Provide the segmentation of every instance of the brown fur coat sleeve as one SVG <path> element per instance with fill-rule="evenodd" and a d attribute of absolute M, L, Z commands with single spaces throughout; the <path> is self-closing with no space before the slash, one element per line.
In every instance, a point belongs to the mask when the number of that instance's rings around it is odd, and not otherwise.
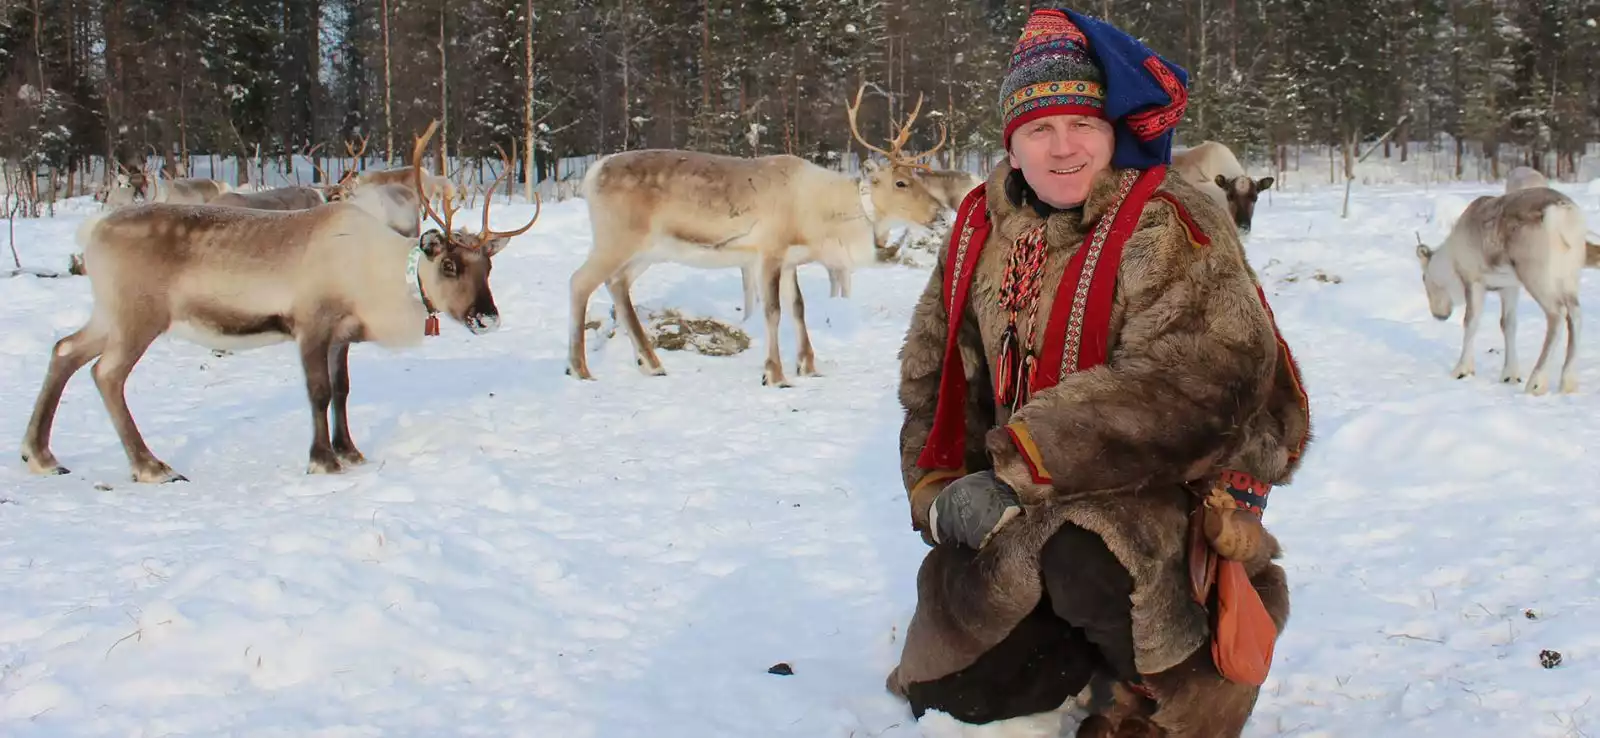
<path fill-rule="evenodd" d="M 944 485 L 967 473 L 986 470 L 989 466 L 983 435 L 995 422 L 992 402 L 982 390 L 988 386 L 986 364 L 980 357 L 982 343 L 976 322 L 969 310 L 960 318 L 964 321 L 957 340 L 963 347 L 963 363 L 969 372 L 967 418 L 966 464 L 963 469 L 931 471 L 918 467 L 917 460 L 932 430 L 941 379 L 942 363 L 947 341 L 949 316 L 942 295 L 947 249 L 942 249 L 923 293 L 915 306 L 906 337 L 900 352 L 901 368 L 899 395 L 905 413 L 900 435 L 901 468 L 910 504 L 913 530 L 926 530 L 928 507 Z"/>
<path fill-rule="evenodd" d="M 1194 213 L 1212 241 L 1209 245 L 1192 244 L 1173 205 L 1152 198 L 1124 249 L 1113 319 L 1113 344 L 1106 364 L 1064 377 L 1060 383 L 1031 398 L 1007 423 L 1034 443 L 1027 457 L 1004 427 L 988 431 L 986 446 L 1002 479 L 1019 488 L 1027 500 L 1040 492 L 1027 464 L 1040 464 L 1049 475 L 1053 494 L 1181 482 L 1201 476 L 1238 449 L 1247 426 L 1268 399 L 1276 372 L 1277 348 L 1271 320 L 1259 299 L 1237 236 L 1204 213 Z M 1192 188 L 1174 194 L 1187 201 L 1200 194 Z"/>

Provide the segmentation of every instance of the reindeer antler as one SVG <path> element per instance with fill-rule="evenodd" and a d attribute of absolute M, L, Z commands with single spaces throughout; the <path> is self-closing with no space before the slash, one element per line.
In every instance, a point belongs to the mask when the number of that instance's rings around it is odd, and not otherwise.
<path fill-rule="evenodd" d="M 905 163 L 912 166 L 924 169 L 932 169 L 927 162 L 943 148 L 947 142 L 947 127 L 942 121 L 939 123 L 940 135 L 940 140 L 933 148 L 912 156 L 907 159 Z"/>
<path fill-rule="evenodd" d="M 915 155 L 907 155 L 903 150 L 910 137 L 912 125 L 920 115 L 920 110 L 924 102 L 924 95 L 920 93 L 916 104 L 907 116 L 903 124 L 892 120 L 890 124 L 895 136 L 889 141 L 891 147 L 887 150 L 871 145 L 859 132 L 857 118 L 862 96 L 866 86 L 864 82 L 858 89 L 853 104 L 846 107 L 852 133 L 858 142 L 868 149 L 884 155 L 892 164 L 923 169 L 930 168 L 924 161 L 935 155 L 947 143 L 947 128 L 940 122 L 940 141 L 934 148 Z"/>
<path fill-rule="evenodd" d="M 412 156 L 414 184 L 427 216 L 442 227 L 447 239 L 452 235 L 451 223 L 453 216 L 459 207 L 453 208 L 448 188 L 442 194 L 445 216 L 441 219 L 431 205 L 431 200 L 424 186 L 424 171 L 421 165 L 421 157 L 433 135 L 439 126 L 439 119 L 434 119 L 421 137 L 416 140 Z"/>
<path fill-rule="evenodd" d="M 868 149 L 882 154 L 893 162 L 898 162 L 900 158 L 899 151 L 909 137 L 909 130 L 899 131 L 895 139 L 890 142 L 891 149 L 886 150 L 870 144 L 858 129 L 857 117 L 865 87 L 865 82 L 859 86 L 853 103 L 847 106 L 847 115 L 852 133 L 858 142 Z M 921 103 L 919 98 L 919 109 Z"/>
<path fill-rule="evenodd" d="M 486 244 L 497 238 L 511 238 L 526 232 L 534 225 L 542 211 L 542 198 L 535 192 L 536 211 L 532 219 L 525 226 L 513 231 L 497 232 L 490 229 L 489 209 L 493 199 L 493 195 L 502 181 L 512 173 L 513 162 L 500 145 L 496 142 L 495 147 L 499 153 L 504 164 L 502 173 L 498 176 L 488 190 L 488 196 L 484 203 L 482 226 L 479 236 L 479 244 Z"/>
<path fill-rule="evenodd" d="M 323 143 L 318 143 L 309 147 L 303 154 L 311 163 L 320 180 L 325 183 L 329 180 L 325 171 L 317 163 L 315 156 L 316 151 L 324 145 Z"/>
<path fill-rule="evenodd" d="M 367 150 L 371 133 L 360 138 L 361 147 L 357 151 L 350 141 L 345 141 L 345 146 L 348 154 L 351 158 L 359 161 Z"/>

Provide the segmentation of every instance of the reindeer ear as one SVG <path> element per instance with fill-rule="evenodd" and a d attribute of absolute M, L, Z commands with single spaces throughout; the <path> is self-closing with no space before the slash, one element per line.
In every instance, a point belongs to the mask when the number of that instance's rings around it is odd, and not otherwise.
<path fill-rule="evenodd" d="M 437 229 L 431 229 L 421 236 L 419 246 L 429 260 L 437 259 L 444 252 L 447 245 L 447 240 L 442 232 Z"/>
<path fill-rule="evenodd" d="M 1214 181 L 1217 186 L 1222 188 L 1225 190 L 1229 187 L 1228 178 L 1220 174 L 1215 177 Z"/>
<path fill-rule="evenodd" d="M 1257 181 L 1258 190 L 1264 191 L 1271 188 L 1275 181 L 1275 178 L 1271 177 L 1266 177 Z"/>
<path fill-rule="evenodd" d="M 1426 245 L 1422 243 L 1418 243 L 1416 250 L 1417 255 L 1421 263 L 1426 266 L 1432 255 L 1430 251 Z"/>
<path fill-rule="evenodd" d="M 492 239 L 483 245 L 483 253 L 488 257 L 493 258 L 509 244 L 510 238 L 501 237 Z"/>

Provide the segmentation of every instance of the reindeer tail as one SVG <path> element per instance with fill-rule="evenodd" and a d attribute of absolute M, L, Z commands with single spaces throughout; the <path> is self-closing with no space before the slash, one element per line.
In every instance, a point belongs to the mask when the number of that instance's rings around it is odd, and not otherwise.
<path fill-rule="evenodd" d="M 88 275 L 89 248 L 94 238 L 96 230 L 100 223 L 111 211 L 91 212 L 77 228 L 74 239 L 80 251 L 70 257 L 69 273 L 80 275 Z"/>
<path fill-rule="evenodd" d="M 1592 263 L 1590 255 L 1595 253 L 1596 249 L 1587 239 L 1587 228 L 1582 212 L 1575 206 L 1568 203 L 1549 207 L 1544 212 L 1544 228 L 1549 237 L 1556 240 L 1554 253 L 1571 255 L 1572 278 L 1576 280 L 1577 270 Z M 1559 257 L 1558 261 L 1567 261 Z"/>
<path fill-rule="evenodd" d="M 596 190 L 598 177 L 602 166 L 612 156 L 608 154 L 600 157 L 587 168 L 581 181 L 577 196 L 583 199 L 591 199 Z"/>

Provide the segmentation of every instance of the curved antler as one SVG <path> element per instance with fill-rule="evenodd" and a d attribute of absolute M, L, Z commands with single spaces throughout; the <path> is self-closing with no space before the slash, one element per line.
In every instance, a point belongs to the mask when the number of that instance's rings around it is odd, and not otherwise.
<path fill-rule="evenodd" d="M 948 131 L 944 124 L 940 123 L 940 140 L 933 148 L 915 155 L 907 155 L 904 151 L 904 147 L 909 140 L 912 126 L 919 116 L 925 97 L 920 93 L 916 104 L 906 117 L 904 124 L 891 120 L 890 125 L 895 136 L 889 141 L 890 148 L 886 150 L 872 145 L 861 135 L 857 126 L 857 116 L 865 83 L 858 87 L 854 103 L 846 108 L 852 133 L 861 144 L 868 149 L 882 154 L 894 165 L 913 167 L 923 169 L 931 168 L 925 161 L 932 158 L 948 141 Z"/>
<path fill-rule="evenodd" d="M 424 185 L 424 172 L 421 162 L 422 155 L 440 123 L 438 119 L 434 119 L 420 138 L 415 141 L 412 157 L 414 184 L 427 216 L 442 227 L 447 238 L 452 234 L 451 222 L 454 214 L 459 208 L 452 208 L 448 188 L 442 193 L 445 215 L 442 219 L 431 205 L 431 200 Z"/>
<path fill-rule="evenodd" d="M 311 163 L 320 180 L 325 183 L 329 180 L 325 171 L 317 163 L 315 156 L 316 151 L 324 145 L 322 142 L 309 147 L 303 154 Z"/>
<path fill-rule="evenodd" d="M 355 149 L 350 141 L 346 141 L 345 145 L 348 155 L 353 159 L 360 160 L 367 150 L 371 133 L 360 138 L 361 145 L 359 150 Z"/>
<path fill-rule="evenodd" d="M 524 226 L 514 231 L 497 232 L 490 229 L 489 211 L 493 196 L 499 185 L 512 171 L 513 162 L 500 145 L 496 142 L 495 147 L 499 153 L 504 164 L 502 173 L 498 175 L 488 190 L 488 196 L 484 203 L 482 226 L 479 236 L 479 244 L 486 244 L 497 238 L 511 238 L 526 232 L 534 225 L 542 211 L 542 200 L 535 191 L 536 211 L 532 219 Z"/>
<path fill-rule="evenodd" d="M 887 157 L 892 161 L 896 158 L 895 154 L 875 146 L 868 142 L 858 129 L 857 118 L 863 92 L 866 84 L 862 83 L 858 89 L 855 98 L 854 103 L 847 106 L 847 115 L 852 134 L 861 145 L 869 150 L 877 152 Z"/>
<path fill-rule="evenodd" d="M 931 166 L 927 162 L 943 148 L 947 142 L 947 127 L 942 121 L 939 125 L 940 131 L 940 140 L 933 148 L 918 154 L 912 156 L 907 159 L 907 164 L 930 170 Z"/>

